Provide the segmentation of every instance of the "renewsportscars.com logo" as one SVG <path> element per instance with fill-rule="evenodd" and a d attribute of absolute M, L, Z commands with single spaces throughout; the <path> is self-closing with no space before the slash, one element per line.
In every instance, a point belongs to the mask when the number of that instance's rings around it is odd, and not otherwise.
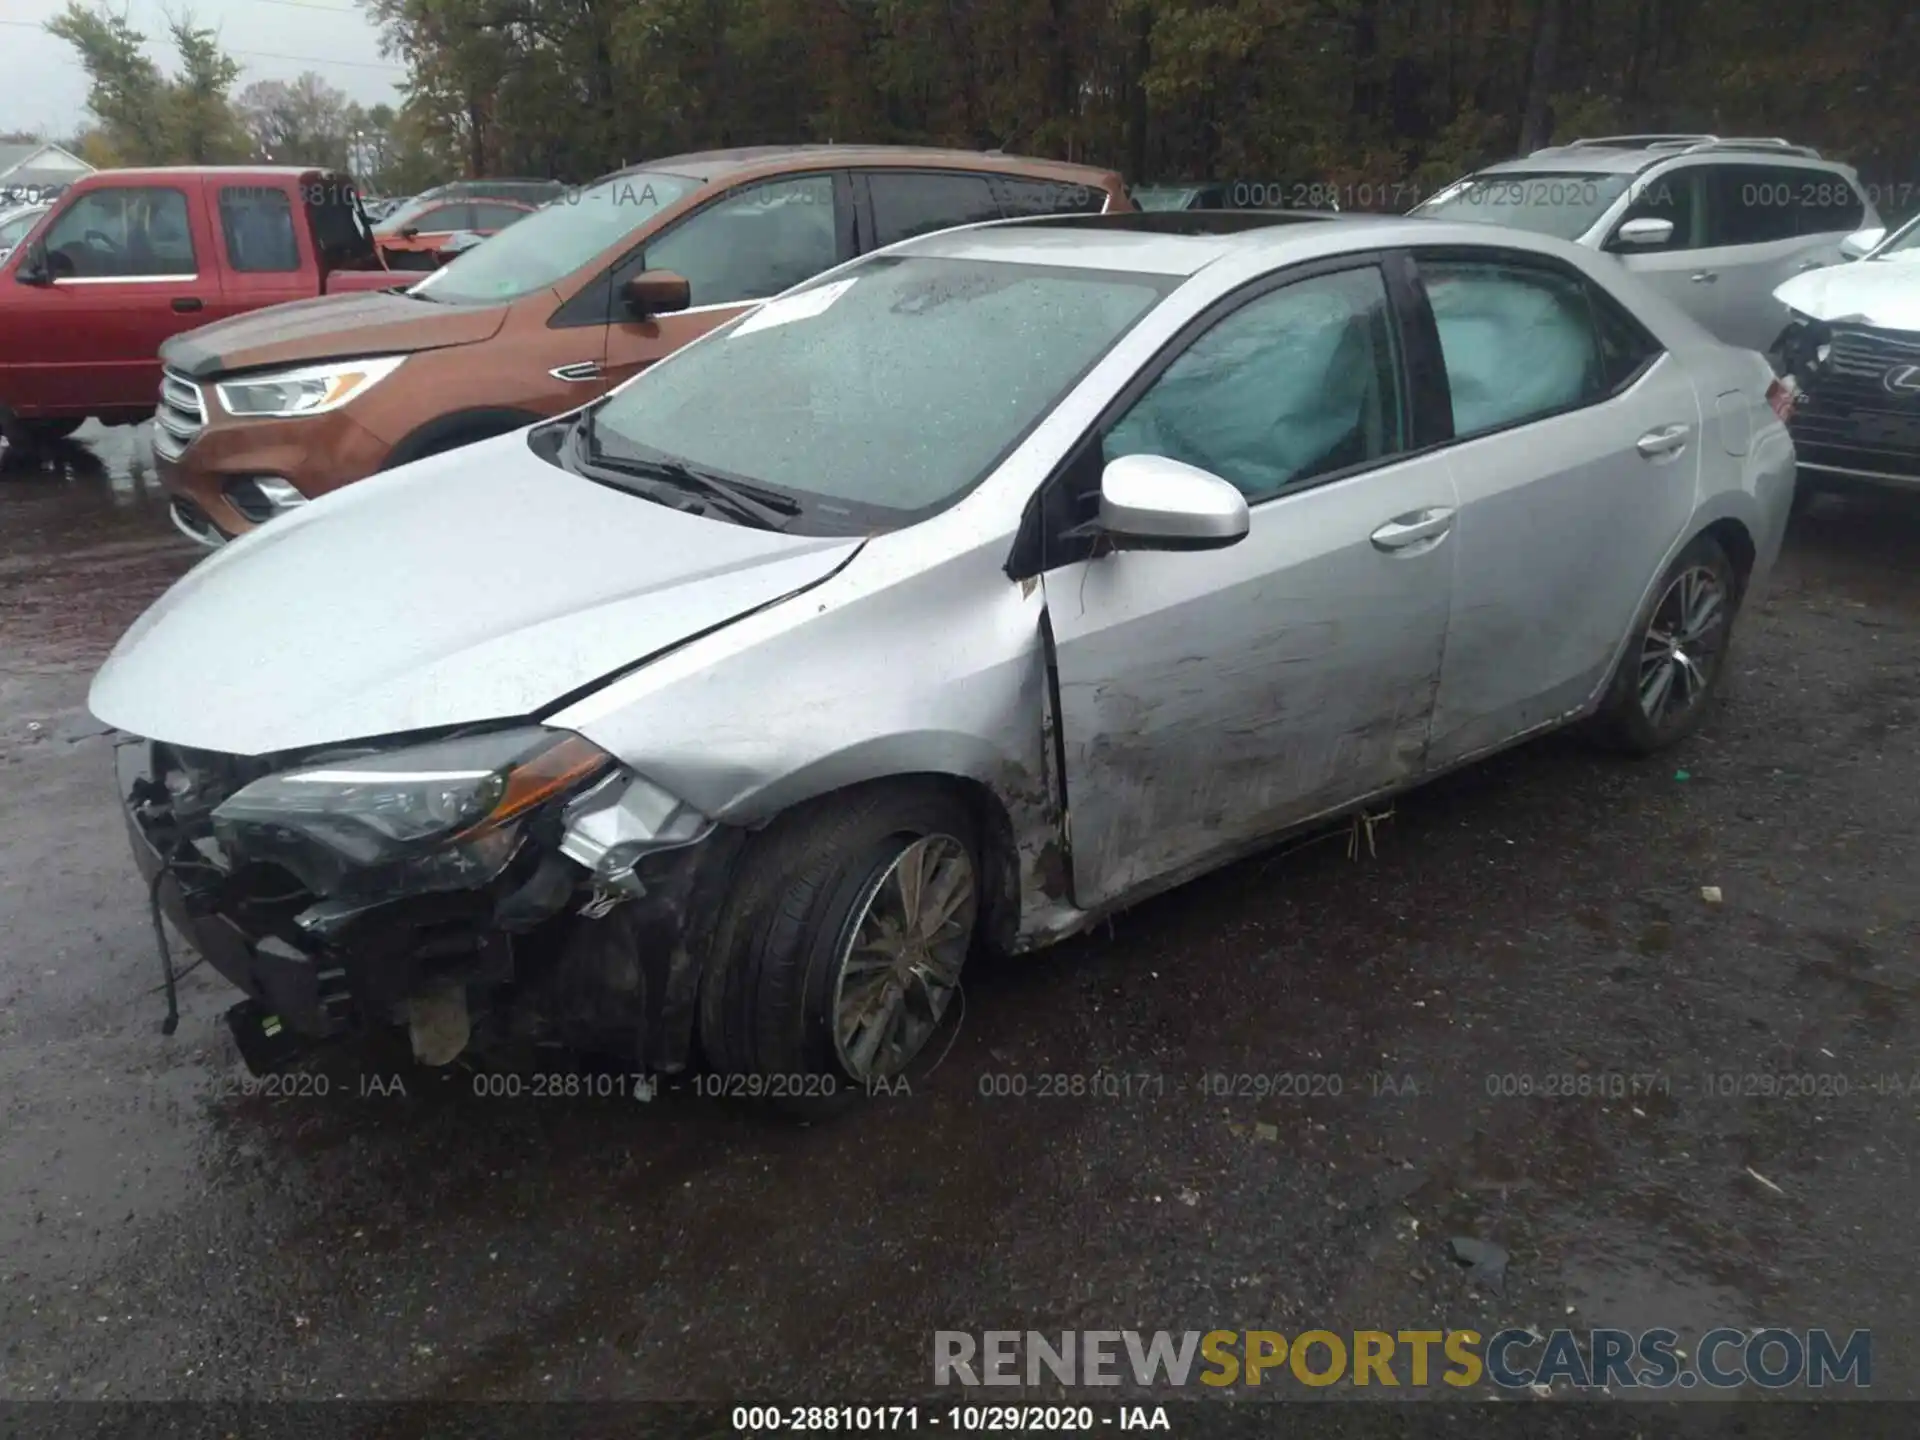
<path fill-rule="evenodd" d="M 1730 1328 L 1710 1330 L 1689 1347 L 1676 1330 L 1502 1330 L 1487 1338 L 1472 1330 L 1329 1331 L 1320 1328 L 1291 1335 L 1269 1330 L 1157 1331 L 936 1331 L 933 1339 L 934 1382 L 943 1386 L 1237 1386 L 1296 1383 L 1304 1386 L 1471 1387 L 1485 1381 L 1505 1390 L 1560 1385 L 1606 1390 L 1732 1389 L 1749 1384 L 1765 1388 L 1871 1386 L 1871 1330 L 1852 1330 L 1841 1342 L 1828 1329 Z"/>

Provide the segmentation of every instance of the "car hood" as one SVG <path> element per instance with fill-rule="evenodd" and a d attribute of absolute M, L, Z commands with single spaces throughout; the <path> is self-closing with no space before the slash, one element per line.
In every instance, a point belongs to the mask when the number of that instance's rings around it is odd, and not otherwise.
<path fill-rule="evenodd" d="M 1796 277 L 1774 290 L 1775 298 L 1801 314 L 1830 323 L 1856 323 L 1875 328 L 1920 332 L 1920 256 L 1913 259 L 1863 260 L 1822 268 Z"/>
<path fill-rule="evenodd" d="M 134 623 L 94 678 L 88 706 L 103 723 L 143 737 L 230 754 L 257 755 L 452 725 L 528 716 L 667 649 L 826 579 L 859 549 L 859 539 L 786 535 L 695 516 L 581 478 L 539 459 L 522 432 L 417 462 L 328 495 L 231 543 L 196 566 Z"/>
<path fill-rule="evenodd" d="M 335 294 L 268 307 L 201 327 L 166 341 L 159 353 L 163 364 L 199 380 L 238 370 L 382 354 L 398 354 L 476 343 L 490 338 L 500 330 L 507 316 L 506 306 L 466 306 L 425 301 L 386 289 L 369 293 Z"/>

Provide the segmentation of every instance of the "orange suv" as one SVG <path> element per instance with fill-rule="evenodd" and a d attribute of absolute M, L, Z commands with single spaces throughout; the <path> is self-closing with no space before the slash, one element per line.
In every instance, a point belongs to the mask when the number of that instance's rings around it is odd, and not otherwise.
<path fill-rule="evenodd" d="M 1000 154 L 888 147 L 806 146 L 739 149 L 671 157 L 623 171 L 562 197 L 406 289 L 282 306 L 180 335 L 162 347 L 161 406 L 170 444 L 156 456 L 177 527 L 202 544 L 216 545 L 306 501 L 377 472 L 575 409 L 761 300 L 854 256 L 928 231 L 1006 217 L 1132 210 L 1122 179 L 1114 172 Z"/>

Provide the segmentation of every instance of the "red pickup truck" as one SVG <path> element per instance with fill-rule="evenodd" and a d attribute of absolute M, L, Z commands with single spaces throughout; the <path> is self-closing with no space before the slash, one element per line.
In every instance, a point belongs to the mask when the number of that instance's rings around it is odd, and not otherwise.
<path fill-rule="evenodd" d="M 19 446 L 67 435 L 91 416 L 109 424 L 135 423 L 153 413 L 160 380 L 159 345 L 175 334 L 252 309 L 337 292 L 395 288 L 420 278 L 386 270 L 350 178 L 332 171 L 294 167 L 174 167 L 99 171 L 73 183 L 28 238 L 0 263 L 0 433 Z"/>

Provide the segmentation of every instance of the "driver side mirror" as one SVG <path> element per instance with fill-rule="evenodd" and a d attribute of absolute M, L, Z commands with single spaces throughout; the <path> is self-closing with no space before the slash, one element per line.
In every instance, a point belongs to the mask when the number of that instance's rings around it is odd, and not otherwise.
<path fill-rule="evenodd" d="M 1629 249 L 1658 247 L 1670 243 L 1675 231 L 1674 222 L 1669 219 L 1654 217 L 1641 217 L 1628 220 L 1621 224 L 1615 234 L 1614 241 L 1616 246 Z"/>
<path fill-rule="evenodd" d="M 47 250 L 43 241 L 35 239 L 27 248 L 16 271 L 16 280 L 20 283 L 44 287 L 52 283 L 53 277 Z"/>
<path fill-rule="evenodd" d="M 1850 234 L 1841 241 L 1839 248 L 1843 259 L 1856 260 L 1861 258 L 1879 245 L 1886 238 L 1887 230 L 1883 227 L 1869 227 Z"/>
<path fill-rule="evenodd" d="M 687 279 L 671 271 L 659 270 L 645 270 L 628 278 L 621 287 L 621 300 L 634 319 L 645 320 L 657 315 L 684 311 L 690 306 L 690 284 Z"/>
<path fill-rule="evenodd" d="M 1250 533 L 1250 513 L 1244 496 L 1231 483 L 1207 471 L 1160 455 L 1137 454 L 1120 457 L 1107 464 L 1101 477 L 1099 529 L 1115 549 L 1178 551 L 1217 549 L 1236 544 Z"/>

